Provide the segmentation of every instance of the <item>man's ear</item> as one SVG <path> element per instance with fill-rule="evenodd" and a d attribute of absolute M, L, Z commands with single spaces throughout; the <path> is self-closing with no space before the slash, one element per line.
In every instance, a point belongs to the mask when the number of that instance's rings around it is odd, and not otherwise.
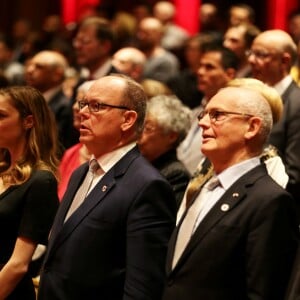
<path fill-rule="evenodd" d="M 27 129 L 32 128 L 34 124 L 34 120 L 32 115 L 29 115 L 25 117 L 23 121 L 23 125 L 25 129 Z"/>
<path fill-rule="evenodd" d="M 251 139 L 255 137 L 258 133 L 261 127 L 262 121 L 259 117 L 251 117 L 248 122 L 248 128 L 245 134 L 245 138 L 250 140 Z"/>
<path fill-rule="evenodd" d="M 132 110 L 128 110 L 123 114 L 124 120 L 124 121 L 121 125 L 121 129 L 124 131 L 126 131 L 133 127 L 135 125 L 137 118 L 137 114 L 136 112 Z"/>

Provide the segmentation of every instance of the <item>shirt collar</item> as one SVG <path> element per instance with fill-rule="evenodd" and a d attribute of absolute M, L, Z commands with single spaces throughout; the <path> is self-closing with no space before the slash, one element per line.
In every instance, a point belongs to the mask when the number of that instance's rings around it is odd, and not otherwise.
<path fill-rule="evenodd" d="M 290 84 L 291 84 L 292 80 L 292 77 L 289 75 L 287 75 L 287 76 L 283 78 L 283 79 L 273 86 L 273 89 L 274 87 L 281 96 L 282 96 L 282 95 Z"/>
<path fill-rule="evenodd" d="M 105 173 L 109 171 L 123 156 L 136 146 L 136 142 L 133 142 L 129 144 L 121 147 L 117 149 L 98 158 L 97 159 L 98 162 L 102 169 Z M 90 160 L 91 160 L 96 157 L 93 154 Z"/>
<path fill-rule="evenodd" d="M 49 103 L 52 97 L 60 90 L 61 86 L 57 86 L 59 87 L 55 87 L 50 89 L 43 93 L 43 95 L 47 103 Z"/>
<path fill-rule="evenodd" d="M 219 174 L 217 176 L 223 188 L 226 190 L 236 181 L 245 174 L 252 169 L 257 166 L 261 163 L 259 157 L 255 157 L 250 159 L 243 161 L 228 168 Z"/>

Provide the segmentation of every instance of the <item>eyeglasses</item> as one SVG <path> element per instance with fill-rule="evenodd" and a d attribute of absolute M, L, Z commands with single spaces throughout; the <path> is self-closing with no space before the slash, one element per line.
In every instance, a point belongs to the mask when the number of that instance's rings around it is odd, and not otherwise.
<path fill-rule="evenodd" d="M 131 109 L 125 106 L 120 106 L 108 104 L 100 102 L 93 101 L 89 102 L 83 100 L 79 100 L 81 101 L 78 101 L 78 105 L 80 110 L 84 108 L 86 106 L 88 106 L 89 112 L 95 113 L 93 112 L 99 112 L 99 111 L 104 109 L 108 107 L 111 108 L 122 109 L 126 110 L 130 110 Z"/>
<path fill-rule="evenodd" d="M 271 56 L 272 54 L 269 52 L 262 51 L 256 50 L 248 50 L 246 53 L 246 54 L 248 57 L 252 55 L 258 59 L 263 60 Z"/>
<path fill-rule="evenodd" d="M 204 110 L 202 111 L 201 111 L 197 118 L 198 118 L 198 121 L 202 120 L 206 114 L 208 114 L 211 121 L 211 122 L 216 123 L 214 122 L 222 121 L 229 115 L 236 115 L 244 117 L 253 117 L 253 115 L 244 113 L 234 112 L 225 111 L 213 110 L 210 111 Z"/>

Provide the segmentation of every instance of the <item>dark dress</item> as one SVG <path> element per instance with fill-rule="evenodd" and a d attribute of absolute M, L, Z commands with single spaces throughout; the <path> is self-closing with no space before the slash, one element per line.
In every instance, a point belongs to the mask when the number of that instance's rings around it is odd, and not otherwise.
<path fill-rule="evenodd" d="M 17 237 L 25 237 L 37 243 L 46 245 L 49 233 L 58 205 L 57 186 L 57 182 L 53 174 L 47 171 L 42 171 L 34 171 L 28 181 L 20 185 L 12 186 L 0 195 L 0 266 L 3 266 L 9 259 L 12 254 L 16 241 Z M 33 284 L 29 272 L 24 277 L 13 292 L 7 299 L 12 300 L 31 300 L 35 299 L 35 294 Z"/>

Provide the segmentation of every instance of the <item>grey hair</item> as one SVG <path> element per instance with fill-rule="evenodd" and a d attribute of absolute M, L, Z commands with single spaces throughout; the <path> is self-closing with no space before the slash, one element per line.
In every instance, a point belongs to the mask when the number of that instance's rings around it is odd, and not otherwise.
<path fill-rule="evenodd" d="M 179 145 L 183 141 L 187 134 L 190 128 L 191 124 L 191 110 L 186 106 L 174 95 L 159 95 L 157 96 L 151 97 L 147 103 L 147 115 L 151 115 L 151 118 L 153 118 L 161 128 L 164 133 L 174 132 L 178 134 L 178 138 L 174 144 L 175 147 Z"/>

